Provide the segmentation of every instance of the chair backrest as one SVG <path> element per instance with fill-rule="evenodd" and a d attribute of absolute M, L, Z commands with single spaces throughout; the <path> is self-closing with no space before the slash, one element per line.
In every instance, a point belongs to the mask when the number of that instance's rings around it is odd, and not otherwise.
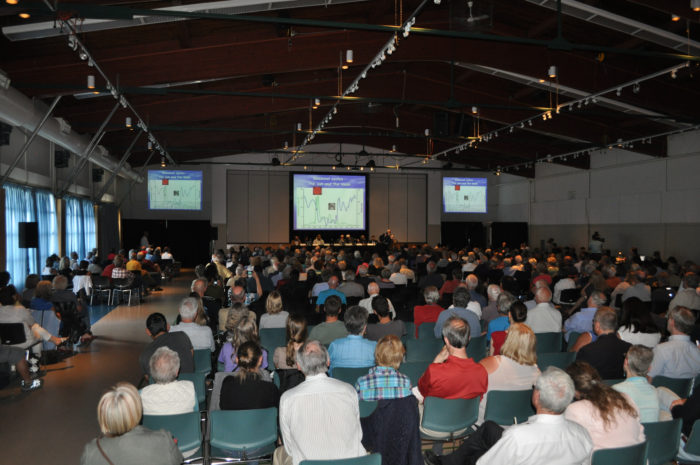
<path fill-rule="evenodd" d="M 406 361 L 432 361 L 442 348 L 443 346 L 443 342 L 433 337 L 432 339 L 408 339 L 406 342 Z"/>
<path fill-rule="evenodd" d="M 681 433 L 682 422 L 680 418 L 669 421 L 643 423 L 645 435 L 648 443 L 647 459 L 649 465 L 661 465 L 667 462 L 671 462 L 675 459 L 679 449 L 679 440 Z"/>
<path fill-rule="evenodd" d="M 0 323 L 0 343 L 4 345 L 12 345 L 25 343 L 27 340 L 26 338 L 25 327 L 23 323 Z"/>
<path fill-rule="evenodd" d="M 269 453 L 274 450 L 277 437 L 277 420 L 278 410 L 274 407 L 263 409 L 241 410 L 218 410 L 210 412 L 210 441 L 212 457 L 227 457 L 227 451 L 265 451 Z"/>
<path fill-rule="evenodd" d="M 170 432 L 173 437 L 177 439 L 177 447 L 183 452 L 197 449 L 201 447 L 202 440 L 199 411 L 176 415 L 143 415 L 142 424 L 146 427 L 153 430 L 165 429 Z"/>
<path fill-rule="evenodd" d="M 339 367 L 335 367 L 332 372 L 332 377 L 350 384 L 354 387 L 356 383 L 358 378 L 367 374 L 370 368 L 368 367 L 357 368 Z"/>
<path fill-rule="evenodd" d="M 418 328 L 418 339 L 436 339 L 434 334 L 434 330 L 436 323 L 434 322 L 428 322 L 426 323 L 422 323 Z"/>
<path fill-rule="evenodd" d="M 591 465 L 645 465 L 647 448 L 647 442 L 645 441 L 636 445 L 626 447 L 606 449 L 601 449 L 594 452 L 592 458 Z"/>
<path fill-rule="evenodd" d="M 548 366 L 554 366 L 561 369 L 565 369 L 569 365 L 575 361 L 576 356 L 576 352 L 546 352 L 546 353 L 537 353 L 537 364 L 541 371 L 545 371 Z"/>
<path fill-rule="evenodd" d="M 684 379 L 686 378 L 671 378 L 659 375 L 654 377 L 651 384 L 655 387 L 666 387 L 682 398 L 688 398 L 693 382 L 692 378 Z"/>
<path fill-rule="evenodd" d="M 212 354 L 210 349 L 198 349 L 194 351 L 194 364 L 195 372 L 203 373 L 206 375 L 210 373 L 212 369 Z"/>
<path fill-rule="evenodd" d="M 107 288 L 109 288 L 111 284 L 110 282 L 110 278 L 106 277 L 107 276 L 96 275 L 92 275 L 91 277 L 92 283 L 92 287 L 96 289 Z"/>
<path fill-rule="evenodd" d="M 304 460 L 300 462 L 300 465 L 381 465 L 382 462 L 382 458 L 381 454 L 375 453 L 354 458 L 331 460 Z"/>
<path fill-rule="evenodd" d="M 409 377 L 412 386 L 417 386 L 418 381 L 432 361 L 428 360 L 425 360 L 423 361 L 408 361 L 401 364 L 399 371 Z"/>
<path fill-rule="evenodd" d="M 412 322 L 404 322 L 406 330 L 406 335 L 402 337 L 402 342 L 403 340 L 404 344 L 407 339 L 415 339 L 415 324 Z"/>
<path fill-rule="evenodd" d="M 197 401 L 201 406 L 206 400 L 206 389 L 205 380 L 206 374 L 201 372 L 197 372 L 193 373 L 180 373 L 178 377 L 179 380 L 188 380 L 194 383 L 195 391 L 197 397 Z"/>
<path fill-rule="evenodd" d="M 493 421 L 500 425 L 511 425 L 517 423 L 522 423 L 535 413 L 531 403 L 532 393 L 532 389 L 527 390 L 509 391 L 489 391 L 485 411 L 484 419 Z"/>
<path fill-rule="evenodd" d="M 621 383 L 625 381 L 625 379 L 604 379 L 603 382 L 609 386 L 613 386 L 613 385 Z"/>
<path fill-rule="evenodd" d="M 576 288 L 572 289 L 565 289 L 561 291 L 560 298 L 560 302 L 564 304 L 572 304 L 576 302 L 581 295 L 581 289 Z"/>
<path fill-rule="evenodd" d="M 563 334 L 560 332 L 548 332 L 544 333 L 535 333 L 537 343 L 536 346 L 536 353 L 553 352 L 560 352 L 562 348 L 562 344 Z"/>
<path fill-rule="evenodd" d="M 486 357 L 486 335 L 481 335 L 479 336 L 470 338 L 467 348 L 467 355 L 471 358 L 477 363 L 481 360 Z"/>
<path fill-rule="evenodd" d="M 573 331 L 569 333 L 569 336 L 567 344 L 567 350 L 570 350 L 575 344 L 577 340 L 581 335 L 581 333 L 579 332 Z"/>
<path fill-rule="evenodd" d="M 471 399 L 444 399 L 430 396 L 425 398 L 424 403 L 424 412 L 421 423 L 423 428 L 442 433 L 449 433 L 463 430 L 474 424 L 478 418 L 478 413 L 479 397 Z"/>
<path fill-rule="evenodd" d="M 359 404 L 360 418 L 364 418 L 369 416 L 375 411 L 379 401 L 369 401 L 359 400 Z"/>
<path fill-rule="evenodd" d="M 684 449 L 688 454 L 696 455 L 700 455 L 700 420 L 696 420 L 693 425 L 690 436 L 689 436 Z"/>
<path fill-rule="evenodd" d="M 268 350 L 269 354 L 273 353 L 277 347 L 281 347 L 286 345 L 286 328 L 263 328 L 259 330 L 259 335 L 262 347 Z"/>

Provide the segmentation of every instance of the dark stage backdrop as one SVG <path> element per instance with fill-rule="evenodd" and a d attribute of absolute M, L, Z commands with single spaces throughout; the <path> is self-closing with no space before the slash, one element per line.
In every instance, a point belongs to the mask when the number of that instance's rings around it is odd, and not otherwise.
<path fill-rule="evenodd" d="M 470 249 L 476 247 L 482 248 L 486 246 L 485 228 L 481 222 L 441 222 L 441 243 L 455 249 L 461 249 L 466 247 Z"/>
<path fill-rule="evenodd" d="M 211 226 L 209 221 L 181 220 L 158 220 L 122 219 L 123 246 L 127 251 L 132 248 L 138 248 L 140 239 L 144 231 L 148 231 L 150 243 L 156 246 L 169 246 L 176 260 L 182 262 L 183 267 L 193 267 L 198 264 L 210 262 L 210 244 Z"/>
<path fill-rule="evenodd" d="M 508 247 L 512 248 L 517 247 L 522 243 L 528 243 L 528 222 L 495 222 L 491 224 L 492 230 L 492 242 L 494 247 L 500 247 L 502 242 L 506 242 Z"/>

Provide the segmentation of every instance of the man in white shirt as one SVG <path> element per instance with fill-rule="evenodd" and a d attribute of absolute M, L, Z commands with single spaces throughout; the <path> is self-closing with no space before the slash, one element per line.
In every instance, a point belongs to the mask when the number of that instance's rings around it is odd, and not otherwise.
<path fill-rule="evenodd" d="M 207 326 L 198 325 L 194 322 L 198 308 L 198 304 L 196 299 L 192 297 L 187 297 L 181 301 L 179 312 L 181 319 L 181 323 L 170 327 L 170 332 L 184 332 L 189 338 L 192 344 L 194 350 L 204 349 L 215 350 L 215 345 L 211 329 Z"/>
<path fill-rule="evenodd" d="M 316 341 L 309 341 L 300 347 L 296 354 L 297 366 L 306 377 L 305 381 L 284 393 L 280 399 L 279 416 L 279 423 L 284 445 L 274 450 L 273 465 L 297 465 L 304 460 L 328 460 L 358 457 L 367 454 L 361 443 L 362 437 L 362 430 L 360 422 L 358 396 L 353 386 L 333 378 L 329 378 L 326 374 L 330 361 L 327 350 Z"/>
<path fill-rule="evenodd" d="M 683 278 L 683 290 L 679 289 L 679 291 L 669 304 L 669 308 L 672 309 L 676 307 L 685 307 L 692 310 L 700 310 L 700 296 L 697 291 L 698 285 L 698 275 L 689 271 Z"/>
<path fill-rule="evenodd" d="M 552 293 L 548 288 L 544 287 L 537 290 L 535 294 L 536 307 L 528 310 L 527 318 L 525 323 L 536 333 L 553 332 L 561 332 L 562 328 L 562 314 L 550 304 Z"/>
<path fill-rule="evenodd" d="M 178 353 L 164 346 L 157 349 L 151 357 L 149 364 L 151 376 L 154 383 L 142 389 L 141 394 L 144 415 L 171 415 L 187 413 L 195 411 L 196 401 L 195 389 L 193 383 L 187 380 L 178 381 L 177 378 L 180 366 L 180 361 Z"/>
<path fill-rule="evenodd" d="M 380 289 L 378 283 L 373 282 L 368 285 L 367 290 L 369 297 L 361 300 L 358 305 L 366 309 L 369 313 L 373 313 L 372 305 L 372 301 L 376 296 L 380 295 Z M 396 313 L 394 309 L 393 305 L 389 299 L 387 299 L 388 304 L 392 319 L 396 318 Z"/>
<path fill-rule="evenodd" d="M 473 462 L 478 457 L 477 465 L 496 464 L 518 465 L 531 464 L 579 465 L 590 462 L 593 446 L 591 437 L 584 427 L 572 421 L 566 420 L 562 414 L 573 399 L 575 390 L 573 381 L 563 370 L 551 366 L 537 379 L 532 396 L 532 401 L 537 414 L 529 418 L 526 424 L 512 426 L 505 432 L 492 422 L 488 421 L 452 454 L 440 457 L 436 456 L 430 451 L 426 451 L 426 462 L 430 465 L 460 465 Z"/>
<path fill-rule="evenodd" d="M 695 319 L 692 311 L 684 307 L 675 307 L 668 314 L 667 328 L 671 335 L 667 342 L 657 345 L 654 349 L 654 357 L 648 374 L 651 378 L 660 375 L 672 378 L 693 378 L 700 373 L 700 350 L 690 339 L 689 335 L 692 331 Z"/>

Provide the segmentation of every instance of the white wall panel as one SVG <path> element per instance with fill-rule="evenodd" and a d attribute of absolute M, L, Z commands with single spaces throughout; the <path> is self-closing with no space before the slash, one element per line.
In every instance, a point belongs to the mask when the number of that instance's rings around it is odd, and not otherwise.
<path fill-rule="evenodd" d="M 269 190 L 270 194 L 269 201 L 269 241 L 284 243 L 289 241 L 289 174 L 285 172 L 281 173 L 270 172 L 269 185 Z"/>
<path fill-rule="evenodd" d="M 389 189 L 388 176 L 384 174 L 374 174 L 369 177 L 369 236 L 373 235 L 378 236 L 386 230 L 389 225 L 388 205 L 389 195 Z"/>
<path fill-rule="evenodd" d="M 250 194 L 249 203 L 248 221 L 249 241 L 254 242 L 269 242 L 269 220 L 270 216 L 269 205 L 269 176 L 267 172 L 249 172 L 249 190 Z"/>
<path fill-rule="evenodd" d="M 388 224 L 397 240 L 401 242 L 405 242 L 407 237 L 407 210 L 408 206 L 407 199 L 407 176 L 389 176 L 389 183 L 388 212 Z"/>
<path fill-rule="evenodd" d="M 244 171 L 229 171 L 227 174 L 227 184 L 226 188 L 227 196 L 227 203 L 226 238 L 227 242 L 248 242 L 248 211 L 249 207 L 248 172 Z"/>
<path fill-rule="evenodd" d="M 407 177 L 407 235 L 405 241 L 412 242 L 422 242 L 427 240 L 427 206 L 426 185 L 427 181 L 426 176 L 422 175 L 410 176 Z"/>

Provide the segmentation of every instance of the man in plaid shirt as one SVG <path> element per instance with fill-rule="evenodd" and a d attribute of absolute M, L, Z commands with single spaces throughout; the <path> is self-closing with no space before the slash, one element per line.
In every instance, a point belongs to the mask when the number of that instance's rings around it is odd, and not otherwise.
<path fill-rule="evenodd" d="M 378 342 L 375 351 L 375 358 L 377 366 L 371 368 L 368 374 L 359 378 L 355 386 L 361 400 L 370 401 L 401 398 L 412 395 L 410 378 L 399 372 L 398 369 L 404 357 L 405 349 L 399 338 L 393 334 L 382 337 Z"/>

